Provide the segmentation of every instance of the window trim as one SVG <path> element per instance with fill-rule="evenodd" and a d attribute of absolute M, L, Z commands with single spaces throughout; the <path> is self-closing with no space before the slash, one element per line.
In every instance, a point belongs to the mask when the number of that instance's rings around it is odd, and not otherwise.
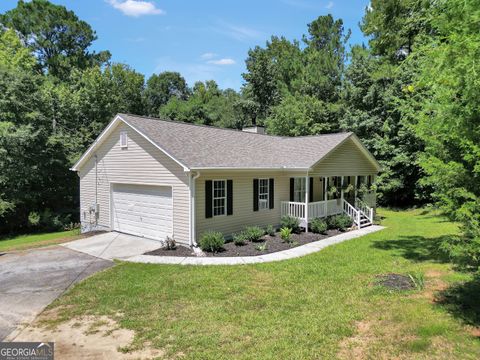
<path fill-rule="evenodd" d="M 120 147 L 123 148 L 128 148 L 128 132 L 126 131 L 121 131 L 120 134 Z M 123 140 L 125 140 L 125 143 L 123 143 Z"/>
<path fill-rule="evenodd" d="M 268 178 L 259 178 L 258 181 L 258 199 L 257 197 L 258 205 L 258 209 L 259 211 L 270 210 L 270 179 Z M 266 192 L 261 192 L 262 185 L 261 184 L 262 180 L 266 182 Z M 268 195 L 266 199 L 261 199 L 261 195 L 266 195 L 264 194 Z M 262 204 L 261 200 L 266 202 L 265 203 L 265 207 L 263 209 L 261 205 Z"/>
<path fill-rule="evenodd" d="M 305 177 L 294 177 L 294 182 L 293 201 L 296 202 L 300 202 L 304 203 L 305 201 L 307 186 Z M 306 184 L 305 185 L 303 189 L 303 198 L 297 201 L 295 199 L 296 196 L 295 195 L 300 191 L 298 190 L 296 190 L 296 182 L 299 180 Z M 302 190 L 302 189 L 300 189 L 301 192 Z"/>
<path fill-rule="evenodd" d="M 225 179 L 212 179 L 212 217 L 216 217 L 227 216 L 227 203 L 228 199 L 227 192 L 227 180 Z M 215 197 L 215 183 L 218 182 L 223 182 L 224 184 L 224 196 L 222 197 Z M 224 199 L 223 212 L 223 214 L 215 214 L 215 200 L 217 199 Z"/>

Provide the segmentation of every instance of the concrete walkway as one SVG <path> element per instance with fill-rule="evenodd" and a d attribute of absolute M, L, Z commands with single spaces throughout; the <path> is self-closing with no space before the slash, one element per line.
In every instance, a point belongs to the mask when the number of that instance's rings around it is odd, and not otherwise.
<path fill-rule="evenodd" d="M 196 265 L 235 265 L 261 263 L 286 260 L 303 256 L 320 251 L 326 247 L 382 230 L 385 227 L 373 225 L 359 230 L 355 230 L 337 235 L 321 240 L 279 252 L 256 256 L 234 257 L 187 257 L 165 256 L 139 255 L 121 259 L 125 261 L 140 263 L 163 264 Z"/>

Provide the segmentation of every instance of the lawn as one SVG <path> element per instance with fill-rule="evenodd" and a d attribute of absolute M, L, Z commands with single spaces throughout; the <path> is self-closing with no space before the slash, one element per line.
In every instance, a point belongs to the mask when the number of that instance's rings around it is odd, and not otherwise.
<path fill-rule="evenodd" d="M 73 230 L 57 232 L 39 234 L 27 235 L 22 235 L 10 238 L 0 239 L 0 251 L 25 250 L 23 249 L 45 246 L 73 240 L 80 237 L 78 228 Z"/>
<path fill-rule="evenodd" d="M 479 292 L 468 293 L 464 288 L 473 281 L 472 275 L 455 271 L 436 250 L 443 237 L 458 234 L 458 226 L 424 210 L 400 211 L 381 210 L 387 229 L 367 236 L 327 248 L 318 253 L 292 260 L 266 264 L 227 267 L 223 266 L 198 267 L 155 265 L 124 263 L 98 274 L 79 284 L 49 307 L 58 316 L 46 321 L 52 324 L 86 314 L 107 315 L 118 321 L 122 327 L 134 330 L 136 334 L 132 346 L 124 351 L 141 348 L 147 343 L 156 348 L 165 350 L 168 357 L 182 354 L 185 359 L 255 359 L 398 358 L 476 359 L 480 358 L 480 342 L 477 331 L 480 325 L 477 308 L 466 308 L 464 303 L 479 304 Z M 425 276 L 425 288 L 406 292 L 388 291 L 375 285 L 375 275 L 393 273 Z M 442 299 L 441 294 L 446 291 L 451 295 Z"/>

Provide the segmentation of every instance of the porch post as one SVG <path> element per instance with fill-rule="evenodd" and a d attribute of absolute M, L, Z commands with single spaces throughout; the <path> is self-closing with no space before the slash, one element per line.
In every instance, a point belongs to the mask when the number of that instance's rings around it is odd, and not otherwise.
<path fill-rule="evenodd" d="M 328 208 L 327 204 L 328 196 L 327 181 L 328 183 L 327 178 L 328 177 L 324 177 L 324 213 L 326 218 L 328 215 Z"/>
<path fill-rule="evenodd" d="M 309 221 L 308 214 L 309 196 L 309 177 L 307 172 L 307 176 L 305 178 L 305 201 L 305 221 L 306 223 L 305 228 L 305 232 L 308 233 L 308 225 Z"/>
<path fill-rule="evenodd" d="M 357 204 L 357 193 L 358 175 L 355 175 L 355 186 L 354 184 L 355 190 L 354 195 L 355 199 L 354 200 L 354 204 L 353 204 L 356 208 Z"/>
<path fill-rule="evenodd" d="M 342 174 L 341 181 L 341 205 L 343 208 L 344 192 L 344 177 Z"/>

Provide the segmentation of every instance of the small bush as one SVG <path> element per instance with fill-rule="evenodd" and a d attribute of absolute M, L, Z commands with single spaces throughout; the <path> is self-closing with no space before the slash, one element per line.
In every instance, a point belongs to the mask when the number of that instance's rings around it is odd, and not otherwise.
<path fill-rule="evenodd" d="M 319 218 L 316 218 L 311 221 L 310 226 L 312 232 L 320 234 L 324 234 L 327 230 L 328 226 L 326 222 L 323 220 Z"/>
<path fill-rule="evenodd" d="M 344 214 L 340 215 L 337 215 L 327 218 L 327 224 L 329 229 L 337 229 L 341 231 L 345 231 L 348 228 L 352 226 L 353 222 L 353 220 L 348 216 Z"/>
<path fill-rule="evenodd" d="M 225 242 L 223 234 L 220 232 L 211 231 L 204 233 L 201 237 L 199 243 L 200 248 L 204 251 L 213 252 L 217 252 L 221 250 L 222 249 Z"/>
<path fill-rule="evenodd" d="M 234 234 L 233 237 L 233 241 L 236 246 L 242 246 L 246 244 L 248 240 L 246 234 L 243 232 L 239 232 L 241 233 Z"/>
<path fill-rule="evenodd" d="M 168 236 L 167 236 L 163 243 L 163 248 L 166 250 L 175 250 L 177 246 L 176 245 L 176 241 L 172 238 Z"/>
<path fill-rule="evenodd" d="M 283 241 L 290 243 L 291 239 L 292 229 L 287 227 L 284 227 L 280 229 L 280 235 Z"/>
<path fill-rule="evenodd" d="M 265 229 L 265 234 L 271 236 L 275 236 L 275 229 L 272 225 L 268 225 Z"/>
<path fill-rule="evenodd" d="M 243 232 L 247 240 L 253 242 L 260 242 L 264 234 L 264 230 L 261 228 L 257 226 L 249 226 L 251 227 L 246 227 Z"/>
<path fill-rule="evenodd" d="M 262 243 L 264 244 L 260 244 L 255 247 L 256 250 L 260 251 L 264 251 L 268 249 L 268 247 L 267 242 Z"/>
<path fill-rule="evenodd" d="M 293 233 L 299 233 L 300 231 L 300 220 L 297 218 L 289 216 L 283 216 L 281 219 L 281 224 L 282 228 L 290 228 Z"/>

